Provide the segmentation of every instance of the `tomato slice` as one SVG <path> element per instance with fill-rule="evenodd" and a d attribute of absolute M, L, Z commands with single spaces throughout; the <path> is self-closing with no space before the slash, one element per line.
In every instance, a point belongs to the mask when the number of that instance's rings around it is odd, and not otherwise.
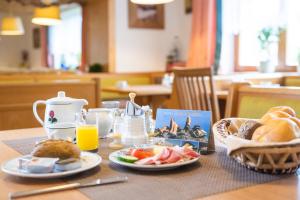
<path fill-rule="evenodd" d="M 154 154 L 152 150 L 138 149 L 136 149 L 132 151 L 131 154 L 133 156 L 139 159 L 139 160 L 142 159 L 154 156 Z"/>

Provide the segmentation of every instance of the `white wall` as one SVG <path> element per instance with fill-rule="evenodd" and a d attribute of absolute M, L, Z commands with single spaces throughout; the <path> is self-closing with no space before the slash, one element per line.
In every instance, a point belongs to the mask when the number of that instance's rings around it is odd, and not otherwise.
<path fill-rule="evenodd" d="M 41 60 L 40 49 L 34 49 L 33 47 L 32 36 L 32 30 L 34 26 L 31 22 L 31 14 L 26 12 L 27 13 L 13 13 L 16 15 L 21 17 L 23 22 L 25 33 L 24 35 L 18 36 L 1 36 L 0 34 L 0 68 L 16 68 L 20 65 L 21 59 L 21 54 L 22 50 L 27 50 L 29 54 L 29 61 L 31 68 L 36 68 L 41 66 Z M 8 14 L 4 11 L 0 12 L 0 19 Z"/>
<path fill-rule="evenodd" d="M 165 29 L 152 29 L 128 28 L 128 0 L 115 0 L 116 9 L 115 16 L 116 21 L 115 26 L 116 36 L 115 40 L 116 46 L 116 71 L 119 72 L 152 71 L 165 71 L 166 57 L 169 53 L 172 47 L 174 36 L 178 36 L 181 44 L 181 59 L 186 61 L 191 28 L 191 14 L 185 14 L 184 5 L 184 0 L 176 0 L 173 2 L 165 5 Z"/>

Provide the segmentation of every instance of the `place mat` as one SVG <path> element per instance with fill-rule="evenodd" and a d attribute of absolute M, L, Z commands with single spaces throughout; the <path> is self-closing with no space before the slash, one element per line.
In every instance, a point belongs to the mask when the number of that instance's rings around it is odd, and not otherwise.
<path fill-rule="evenodd" d="M 99 153 L 104 159 L 100 166 L 92 170 L 66 178 L 63 180 L 72 182 L 80 180 L 85 181 L 119 175 L 126 175 L 129 179 L 127 183 L 123 183 L 78 189 L 86 196 L 93 200 L 102 199 L 108 199 L 121 200 L 125 199 L 138 200 L 142 199 L 146 200 L 175 199 L 194 199 L 237 189 L 280 179 L 292 175 L 269 175 L 251 171 L 241 166 L 232 159 L 227 157 L 225 148 L 216 147 L 216 153 L 209 155 L 201 156 L 200 163 L 197 163 L 172 170 L 156 172 L 149 172 L 133 170 L 119 166 L 108 161 L 108 156 L 111 151 L 107 146 L 109 141 L 101 140 Z M 45 138 L 27 138 L 29 139 L 3 141 L 3 142 L 23 155 L 30 153 L 36 141 L 41 140 Z"/>

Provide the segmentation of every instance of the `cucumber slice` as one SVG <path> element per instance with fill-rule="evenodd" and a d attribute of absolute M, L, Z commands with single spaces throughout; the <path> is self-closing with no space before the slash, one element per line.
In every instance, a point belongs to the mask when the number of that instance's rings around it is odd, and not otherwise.
<path fill-rule="evenodd" d="M 129 163 L 133 163 L 137 161 L 139 159 L 133 156 L 121 155 L 123 156 L 119 156 L 118 159 L 121 161 Z"/>

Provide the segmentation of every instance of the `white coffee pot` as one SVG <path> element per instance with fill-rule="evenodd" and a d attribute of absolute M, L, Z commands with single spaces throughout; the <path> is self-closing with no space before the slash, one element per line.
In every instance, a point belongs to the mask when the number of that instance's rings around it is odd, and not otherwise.
<path fill-rule="evenodd" d="M 33 112 L 35 117 L 41 125 L 45 128 L 49 138 L 59 138 L 51 133 L 62 133 L 61 138 L 67 138 L 64 136 L 64 132 L 71 132 L 75 131 L 76 113 L 82 112 L 83 106 L 88 104 L 87 100 L 83 99 L 77 99 L 66 97 L 64 91 L 59 91 L 57 97 L 52 98 L 47 100 L 39 100 L 33 103 Z M 39 116 L 37 110 L 38 104 L 46 104 L 44 119 L 43 121 Z"/>

